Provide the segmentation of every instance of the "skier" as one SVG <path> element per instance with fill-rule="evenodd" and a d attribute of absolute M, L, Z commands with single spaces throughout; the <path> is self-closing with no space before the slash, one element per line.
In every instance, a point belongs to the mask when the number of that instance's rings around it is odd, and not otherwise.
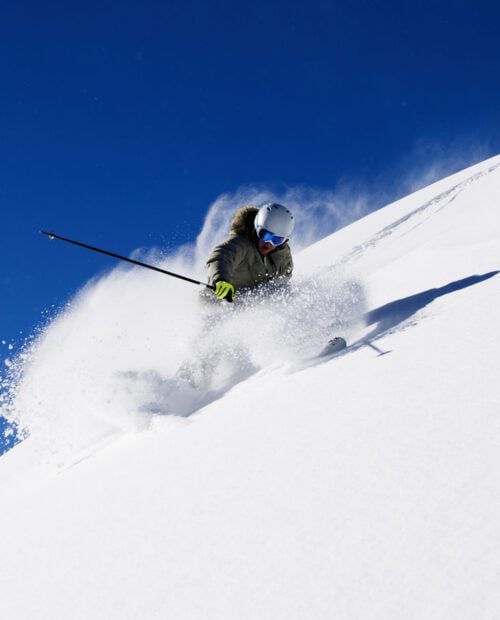
<path fill-rule="evenodd" d="M 212 250 L 206 261 L 209 283 L 215 287 L 214 293 L 220 300 L 233 301 L 236 291 L 245 292 L 267 282 L 283 283 L 288 281 L 293 272 L 293 261 L 288 241 L 294 229 L 294 216 L 285 206 L 275 203 L 269 203 L 259 209 L 253 206 L 244 206 L 235 213 L 232 222 L 229 237 Z"/>

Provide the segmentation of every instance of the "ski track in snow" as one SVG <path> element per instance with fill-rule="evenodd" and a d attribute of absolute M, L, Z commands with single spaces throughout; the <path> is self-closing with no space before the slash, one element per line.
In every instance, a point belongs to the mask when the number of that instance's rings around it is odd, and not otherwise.
<path fill-rule="evenodd" d="M 470 177 L 436 196 L 424 204 L 416 208 L 407 214 L 376 233 L 373 237 L 361 244 L 356 246 L 344 257 L 340 260 L 340 265 L 350 264 L 365 255 L 366 251 L 374 249 L 382 240 L 393 234 L 409 221 L 426 214 L 429 218 L 454 202 L 455 199 L 467 188 L 476 182 L 500 168 L 500 164 L 494 164 L 486 170 L 478 172 Z M 421 222 L 413 227 L 406 230 L 404 234 L 410 234 L 415 227 L 424 224 Z"/>

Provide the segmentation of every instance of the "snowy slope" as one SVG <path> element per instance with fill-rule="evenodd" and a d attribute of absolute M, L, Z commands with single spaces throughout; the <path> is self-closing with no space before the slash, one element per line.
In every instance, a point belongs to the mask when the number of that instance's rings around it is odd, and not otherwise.
<path fill-rule="evenodd" d="M 0 459 L 2 550 L 0 561 L 0 616 L 12 618 L 152 618 L 491 619 L 500 617 L 500 408 L 498 303 L 500 290 L 500 156 L 441 181 L 364 218 L 302 252 L 296 257 L 296 292 L 284 301 L 256 300 L 250 310 L 234 308 L 208 312 L 192 300 L 194 292 L 180 284 L 119 268 L 86 288 L 65 313 L 50 325 L 31 351 L 14 364 L 19 375 L 8 412 L 31 432 L 30 438 Z M 307 359 L 326 337 L 345 333 L 352 347 L 330 361 Z M 205 378 L 193 387 L 172 381 L 181 358 L 195 371 L 197 356 L 206 359 Z"/>

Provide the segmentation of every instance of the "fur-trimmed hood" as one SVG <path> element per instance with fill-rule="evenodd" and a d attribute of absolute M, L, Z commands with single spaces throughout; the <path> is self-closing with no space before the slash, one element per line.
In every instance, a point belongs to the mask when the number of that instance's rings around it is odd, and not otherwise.
<path fill-rule="evenodd" d="M 230 233 L 234 235 L 239 235 L 245 237 L 250 240 L 255 240 L 254 230 L 254 224 L 255 218 L 259 210 L 259 208 L 249 205 L 240 208 L 235 214 L 232 221 Z"/>

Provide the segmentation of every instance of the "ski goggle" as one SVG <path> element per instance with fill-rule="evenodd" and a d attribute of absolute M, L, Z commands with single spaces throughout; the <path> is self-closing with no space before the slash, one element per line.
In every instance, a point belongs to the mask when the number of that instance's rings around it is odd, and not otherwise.
<path fill-rule="evenodd" d="M 287 241 L 287 238 L 282 236 L 276 235 L 270 231 L 263 228 L 257 231 L 257 235 L 260 241 L 270 243 L 275 246 L 281 245 Z"/>

